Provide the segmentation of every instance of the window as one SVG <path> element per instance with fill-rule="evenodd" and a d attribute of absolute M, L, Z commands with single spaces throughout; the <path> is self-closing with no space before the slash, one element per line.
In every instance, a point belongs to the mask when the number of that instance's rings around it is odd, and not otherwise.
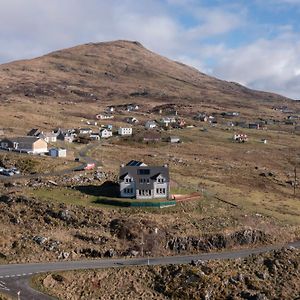
<path fill-rule="evenodd" d="M 148 169 L 139 169 L 137 170 L 139 175 L 149 175 L 150 174 L 150 170 Z"/>
<path fill-rule="evenodd" d="M 127 183 L 129 183 L 133 180 L 130 178 L 126 178 L 125 181 Z"/>

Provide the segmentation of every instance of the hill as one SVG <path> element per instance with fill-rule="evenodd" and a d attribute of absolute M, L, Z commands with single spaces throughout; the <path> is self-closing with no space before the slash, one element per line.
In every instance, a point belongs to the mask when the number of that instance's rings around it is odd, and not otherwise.
<path fill-rule="evenodd" d="M 193 68 L 158 55 L 148 50 L 137 42 L 121 41 L 104 43 L 92 43 L 58 51 L 49 54 L 35 59 L 19 61 L 6 64 L 0 66 L 0 90 L 1 100 L 14 99 L 24 97 L 42 100 L 52 100 L 89 101 L 126 98 L 140 98 L 165 102 L 184 101 L 188 103 L 201 102 L 208 103 L 225 101 L 229 104 L 247 104 L 248 100 L 254 101 L 283 101 L 288 99 L 275 94 L 256 91 L 247 88 L 236 83 L 223 81 L 206 75 Z"/>

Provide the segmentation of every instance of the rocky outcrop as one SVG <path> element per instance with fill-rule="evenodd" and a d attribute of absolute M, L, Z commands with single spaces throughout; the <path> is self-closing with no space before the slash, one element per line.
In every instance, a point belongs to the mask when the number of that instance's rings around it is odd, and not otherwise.
<path fill-rule="evenodd" d="M 173 251 L 179 252 L 186 251 L 198 250 L 207 251 L 217 249 L 222 249 L 230 247 L 248 245 L 263 244 L 272 241 L 272 237 L 261 231 L 257 230 L 246 229 L 228 234 L 205 235 L 201 237 L 175 237 L 170 239 L 167 243 L 167 248 Z"/>

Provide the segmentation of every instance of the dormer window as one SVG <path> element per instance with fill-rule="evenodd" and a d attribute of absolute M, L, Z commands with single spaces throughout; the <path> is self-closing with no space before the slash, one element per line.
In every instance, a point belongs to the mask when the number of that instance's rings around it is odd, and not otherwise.
<path fill-rule="evenodd" d="M 128 183 L 132 182 L 132 178 L 128 177 L 126 177 L 125 180 L 126 183 Z"/>

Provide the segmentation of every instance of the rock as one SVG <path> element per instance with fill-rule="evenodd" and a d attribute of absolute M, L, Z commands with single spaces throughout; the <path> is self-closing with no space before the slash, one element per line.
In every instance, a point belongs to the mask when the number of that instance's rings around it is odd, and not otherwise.
<path fill-rule="evenodd" d="M 59 256 L 58 254 L 58 259 L 68 259 L 68 258 L 70 254 L 69 252 L 60 252 Z"/>
<path fill-rule="evenodd" d="M 115 251 L 112 249 L 107 250 L 104 254 L 104 257 L 108 257 L 111 258 L 115 256 Z"/>
<path fill-rule="evenodd" d="M 132 250 L 130 251 L 130 255 L 135 257 L 138 256 L 139 252 L 140 251 Z"/>
<path fill-rule="evenodd" d="M 48 239 L 47 237 L 39 236 L 34 236 L 32 240 L 36 242 L 37 244 L 41 245 L 45 243 Z"/>
<path fill-rule="evenodd" d="M 85 248 L 80 250 L 80 254 L 82 254 L 86 256 L 87 257 L 100 258 L 102 257 L 102 253 L 99 251 L 95 249 L 87 248 Z"/>

